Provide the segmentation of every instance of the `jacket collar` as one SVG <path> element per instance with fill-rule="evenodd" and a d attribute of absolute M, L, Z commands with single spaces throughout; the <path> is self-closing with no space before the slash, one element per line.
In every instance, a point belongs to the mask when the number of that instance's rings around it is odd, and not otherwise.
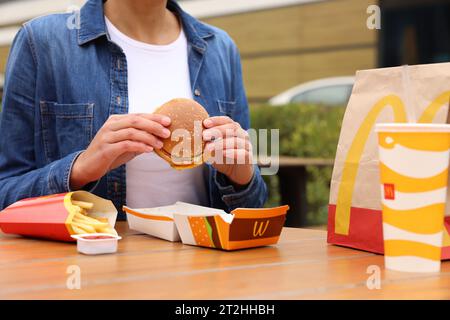
<path fill-rule="evenodd" d="M 100 0 L 90 0 L 80 9 L 80 26 L 78 30 L 78 44 L 83 45 L 100 37 L 106 35 L 106 27 L 104 19 L 103 4 L 104 1 Z M 204 40 L 214 35 L 214 30 L 210 27 L 202 23 L 182 10 L 178 4 L 172 0 L 168 0 L 167 8 L 176 13 L 180 17 L 187 40 L 193 47 L 202 53 L 206 50 L 207 42 Z"/>

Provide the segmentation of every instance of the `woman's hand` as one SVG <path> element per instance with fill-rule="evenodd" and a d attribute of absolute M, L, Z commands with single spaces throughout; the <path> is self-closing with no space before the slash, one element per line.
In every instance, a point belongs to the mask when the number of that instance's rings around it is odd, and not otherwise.
<path fill-rule="evenodd" d="M 254 172 L 252 157 L 252 149 L 248 133 L 241 128 L 240 124 L 225 116 L 218 116 L 209 118 L 204 120 L 203 124 L 206 129 L 203 132 L 203 140 L 206 142 L 205 149 L 206 158 L 211 157 L 210 159 L 212 166 L 225 175 L 231 182 L 239 187 L 247 185 L 252 179 Z"/>
<path fill-rule="evenodd" d="M 153 114 L 127 114 L 123 115 L 112 115 L 108 119 L 97 133 L 86 150 L 78 156 L 72 168 L 70 180 L 70 186 L 74 189 L 79 189 L 90 182 L 98 180 L 102 177 L 109 171 L 129 161 L 138 155 L 161 148 L 163 144 L 159 138 L 166 138 L 170 136 L 170 131 L 166 128 L 170 123 L 170 118 L 161 115 Z"/>

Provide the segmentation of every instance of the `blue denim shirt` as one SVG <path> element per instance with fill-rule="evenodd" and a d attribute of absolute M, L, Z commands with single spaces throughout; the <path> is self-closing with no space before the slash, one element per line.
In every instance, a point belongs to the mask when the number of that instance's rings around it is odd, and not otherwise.
<path fill-rule="evenodd" d="M 0 124 L 0 209 L 20 199 L 24 198 L 71 191 L 69 184 L 71 168 L 77 156 L 87 147 L 94 136 L 111 114 L 124 114 L 128 113 L 127 60 L 120 47 L 110 41 L 105 25 L 102 0 L 90 0 L 81 9 L 79 15 L 79 27 L 73 29 L 74 20 L 70 13 L 55 14 L 37 18 L 25 23 L 14 39 L 6 69 L 3 102 Z M 200 22 L 181 10 L 176 3 L 169 1 L 168 7 L 180 17 L 188 42 L 188 60 L 192 89 L 196 101 L 203 105 L 211 116 L 226 115 L 239 122 L 244 129 L 249 129 L 248 105 L 243 85 L 239 53 L 234 43 L 224 31 Z M 236 190 L 225 177 L 209 165 L 205 165 L 205 176 L 210 206 L 229 211 L 237 207 L 262 207 L 267 197 L 266 187 L 257 167 L 253 179 L 243 190 Z M 121 209 L 126 200 L 125 165 L 111 171 L 97 182 L 84 188 L 102 197 L 112 200 L 121 213 L 119 218 L 125 218 Z"/>

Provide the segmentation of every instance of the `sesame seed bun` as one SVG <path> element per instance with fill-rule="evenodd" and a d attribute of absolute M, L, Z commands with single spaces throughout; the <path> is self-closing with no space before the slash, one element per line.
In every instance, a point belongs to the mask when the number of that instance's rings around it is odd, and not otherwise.
<path fill-rule="evenodd" d="M 160 149 L 155 149 L 155 153 L 168 162 L 174 168 L 180 170 L 192 168 L 202 164 L 204 160 L 203 157 L 204 143 L 202 138 L 203 124 L 203 120 L 209 117 L 208 113 L 200 104 L 193 100 L 182 98 L 178 98 L 169 101 L 155 110 L 154 113 L 168 116 L 171 120 L 171 124 L 168 128 L 171 132 L 171 137 L 162 140 L 164 146 Z"/>

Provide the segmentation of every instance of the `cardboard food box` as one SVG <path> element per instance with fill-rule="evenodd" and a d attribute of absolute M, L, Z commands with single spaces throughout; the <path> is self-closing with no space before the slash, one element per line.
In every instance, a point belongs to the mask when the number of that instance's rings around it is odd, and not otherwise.
<path fill-rule="evenodd" d="M 171 241 L 181 241 L 185 244 L 228 250 L 233 250 L 271 245 L 277 243 L 285 222 L 288 206 L 282 206 L 274 208 L 238 208 L 229 213 L 222 210 L 199 206 L 181 202 L 177 202 L 173 205 L 164 207 L 139 209 L 123 208 L 127 213 L 130 228 L 150 235 Z"/>
<path fill-rule="evenodd" d="M 174 221 L 173 214 L 176 209 L 176 205 L 170 206 L 139 209 L 132 209 L 126 206 L 122 207 L 127 215 L 127 219 L 130 229 L 131 229 L 163 239 L 174 242 L 181 240 Z"/>
<path fill-rule="evenodd" d="M 77 241 L 70 236 L 76 234 L 74 230 L 72 223 L 78 208 L 72 201 L 80 201 L 89 202 L 93 204 L 92 208 L 88 210 L 87 215 L 92 218 L 106 218 L 109 225 L 114 228 L 117 217 L 117 211 L 112 202 L 85 191 L 71 192 L 31 198 L 21 200 L 9 206 L 0 212 L 0 228 L 4 234 L 15 234 L 30 237 L 71 242 Z"/>

